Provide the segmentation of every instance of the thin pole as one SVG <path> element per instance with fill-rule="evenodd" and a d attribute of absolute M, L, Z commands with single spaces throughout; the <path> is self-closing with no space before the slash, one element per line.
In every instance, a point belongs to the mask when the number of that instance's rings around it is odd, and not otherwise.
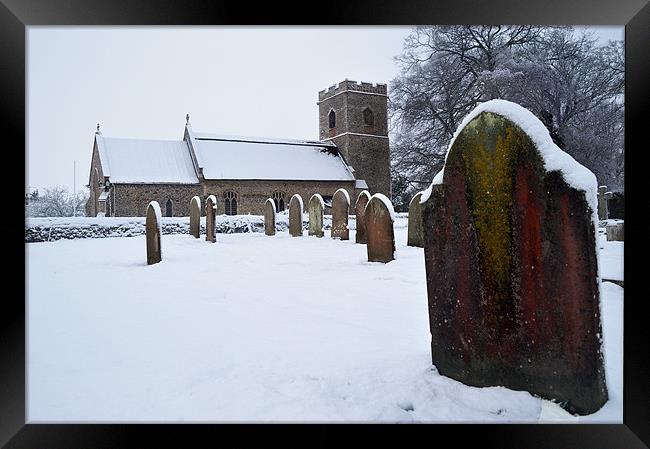
<path fill-rule="evenodd" d="M 73 165 L 73 197 L 72 195 L 73 201 L 73 217 L 77 216 L 76 215 L 76 164 L 76 160 L 74 160 Z"/>

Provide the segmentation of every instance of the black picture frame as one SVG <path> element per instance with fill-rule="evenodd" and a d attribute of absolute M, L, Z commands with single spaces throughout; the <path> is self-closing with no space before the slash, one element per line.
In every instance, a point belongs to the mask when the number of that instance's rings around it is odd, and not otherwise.
<path fill-rule="evenodd" d="M 646 197 L 641 182 L 646 178 L 642 153 L 648 150 L 648 109 L 650 105 L 650 6 L 646 0 L 547 0 L 529 3 L 506 0 L 458 0 L 448 3 L 417 1 L 410 3 L 395 1 L 319 2 L 313 11 L 306 5 L 282 5 L 276 2 L 254 6 L 249 3 L 223 3 L 205 0 L 172 1 L 168 0 L 112 1 L 88 0 L 3 0 L 0 6 L 0 80 L 2 100 L 4 175 L 11 177 L 4 203 L 10 205 L 1 221 L 5 261 L 9 266 L 3 274 L 7 280 L 0 313 L 0 443 L 9 448 L 30 447 L 121 447 L 134 445 L 134 436 L 146 437 L 147 444 L 138 446 L 186 446 L 187 439 L 202 438 L 213 442 L 224 441 L 223 426 L 201 425 L 176 426 L 124 424 L 25 424 L 25 281 L 24 206 L 23 200 L 24 172 L 17 169 L 25 163 L 26 110 L 25 99 L 26 26 L 35 25 L 299 25 L 397 25 L 466 23 L 477 24 L 527 23 L 532 24 L 625 25 L 626 55 L 626 153 L 625 170 L 627 250 L 625 256 L 627 300 L 624 311 L 624 424 L 540 425 L 445 425 L 409 427 L 397 426 L 408 431 L 411 438 L 424 437 L 427 445 L 450 437 L 454 445 L 475 437 L 481 446 L 507 448 L 641 448 L 650 443 L 650 402 L 648 357 L 649 327 L 642 308 L 647 299 L 644 293 L 644 258 L 648 254 L 650 222 Z M 337 441 L 328 429 L 318 428 L 305 443 Z M 363 429 L 382 438 L 384 426 Z M 264 435 L 276 427 L 264 426 Z M 245 436 L 260 435 L 257 430 Z"/>

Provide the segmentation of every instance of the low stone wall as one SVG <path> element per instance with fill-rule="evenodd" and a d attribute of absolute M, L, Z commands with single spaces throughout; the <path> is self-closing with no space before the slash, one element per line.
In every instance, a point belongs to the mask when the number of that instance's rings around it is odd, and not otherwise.
<path fill-rule="evenodd" d="M 25 242 L 45 242 L 63 239 L 129 237 L 145 234 L 145 217 L 76 217 L 30 218 L 25 221 Z M 237 215 L 233 216 L 219 215 L 216 219 L 216 233 L 221 234 L 256 232 L 264 232 L 263 216 L 253 215 Z M 162 235 L 175 234 L 189 234 L 189 217 L 162 217 Z M 288 232 L 288 213 L 276 214 L 276 232 Z M 397 214 L 397 220 L 395 227 L 406 227 L 408 214 Z M 331 215 L 324 215 L 324 229 L 331 229 Z M 352 214 L 349 218 L 349 229 L 356 229 L 356 218 Z M 205 236 L 205 217 L 201 217 L 200 233 Z M 303 229 L 308 229 L 307 214 L 304 214 Z"/>

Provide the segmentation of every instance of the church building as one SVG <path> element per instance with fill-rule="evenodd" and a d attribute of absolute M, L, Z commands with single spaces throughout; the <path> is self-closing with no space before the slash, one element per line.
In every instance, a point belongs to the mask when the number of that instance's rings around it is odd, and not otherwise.
<path fill-rule="evenodd" d="M 182 140 L 160 140 L 117 138 L 104 136 L 98 126 L 95 134 L 89 178 L 90 197 L 86 205 L 86 216 L 144 216 L 149 202 L 155 200 L 160 204 L 164 216 L 188 216 L 190 200 L 195 194 L 204 200 L 211 194 L 217 198 L 217 214 L 262 214 L 265 199 L 274 198 L 279 212 L 285 210 L 292 195 L 298 192 L 306 203 L 313 193 L 320 193 L 328 204 L 336 189 L 343 188 L 349 192 L 353 208 L 357 195 L 363 190 L 391 195 L 387 106 L 387 88 L 385 84 L 360 83 L 346 80 L 318 93 L 320 139 L 315 141 L 227 136 L 194 131 L 187 116 Z"/>

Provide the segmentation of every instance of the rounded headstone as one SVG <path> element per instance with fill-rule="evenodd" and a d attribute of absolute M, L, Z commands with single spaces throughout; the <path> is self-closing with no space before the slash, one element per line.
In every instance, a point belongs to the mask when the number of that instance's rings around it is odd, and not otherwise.
<path fill-rule="evenodd" d="M 313 194 L 310 199 L 308 204 L 309 224 L 309 228 L 308 235 L 313 235 L 317 237 L 323 237 L 324 233 L 323 224 L 323 220 L 324 200 L 320 194 Z"/>
<path fill-rule="evenodd" d="M 146 238 L 147 260 L 147 264 L 149 265 L 157 263 L 161 261 L 161 234 L 162 230 L 161 221 L 161 212 L 159 204 L 155 201 L 151 201 L 147 206 L 146 219 Z"/>
<path fill-rule="evenodd" d="M 580 171 L 593 185 L 580 190 L 569 185 L 559 170 L 546 171 L 542 154 L 531 137 L 514 122 L 503 116 L 483 109 L 459 131 L 447 155 L 441 184 L 432 185 L 430 196 L 423 206 L 424 248 L 433 362 L 441 374 L 471 385 L 481 387 L 498 385 L 517 390 L 524 390 L 559 403 L 572 413 L 589 414 L 599 409 L 608 399 L 600 340 L 601 330 L 596 243 L 596 177 Z M 528 110 L 503 101 L 529 129 L 539 129 L 534 139 L 544 139 L 545 151 L 561 157 L 544 127 Z M 569 158 L 562 158 L 569 171 L 586 170 Z M 585 189 L 594 197 L 586 200 Z"/>
<path fill-rule="evenodd" d="M 298 194 L 294 194 L 291 198 L 289 204 L 289 231 L 291 236 L 296 237 L 303 235 L 303 211 L 304 205 L 301 196 Z"/>
<path fill-rule="evenodd" d="M 364 190 L 358 195 L 355 206 L 356 228 L 356 234 L 355 239 L 356 243 L 365 244 L 367 243 L 367 235 L 365 217 L 365 208 L 371 196 L 367 190 Z"/>
<path fill-rule="evenodd" d="M 211 242 L 216 242 L 216 215 L 217 201 L 215 195 L 209 195 L 206 201 L 205 209 L 206 217 L 206 241 Z"/>
<path fill-rule="evenodd" d="M 332 218 L 331 237 L 340 239 L 341 240 L 349 240 L 349 231 L 348 224 L 350 201 L 349 195 L 346 190 L 341 188 L 336 191 L 332 199 Z"/>
<path fill-rule="evenodd" d="M 200 199 L 198 196 L 194 196 L 191 200 L 190 205 L 190 234 L 196 238 L 200 238 L 200 214 L 201 216 L 200 207 Z"/>
<path fill-rule="evenodd" d="M 394 222 L 394 210 L 392 204 L 388 198 L 382 194 L 376 193 L 370 199 L 365 209 L 365 218 L 367 234 L 367 247 L 368 261 L 373 262 L 381 262 L 386 263 L 394 260 L 395 245 L 393 224 Z"/>
<path fill-rule="evenodd" d="M 408 231 L 407 244 L 408 246 L 423 247 L 424 245 L 423 237 L 422 214 L 422 206 L 420 203 L 423 193 L 419 191 L 412 199 L 409 205 L 408 224 Z"/>
<path fill-rule="evenodd" d="M 268 198 L 265 202 L 264 207 L 264 227 L 266 236 L 272 236 L 276 234 L 275 226 L 276 218 L 275 220 L 276 210 L 275 202 L 272 198 Z"/>

